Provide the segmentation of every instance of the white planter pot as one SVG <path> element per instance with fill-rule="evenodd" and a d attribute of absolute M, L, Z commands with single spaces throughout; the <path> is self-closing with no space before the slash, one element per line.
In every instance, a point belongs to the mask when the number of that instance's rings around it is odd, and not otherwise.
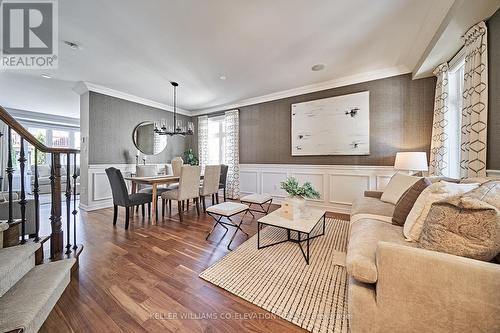
<path fill-rule="evenodd" d="M 293 220 L 298 219 L 301 217 L 302 213 L 303 212 L 306 205 L 306 201 L 304 198 L 295 196 L 296 197 L 289 197 L 285 198 L 282 204 L 282 212 L 283 216 L 289 219 Z"/>

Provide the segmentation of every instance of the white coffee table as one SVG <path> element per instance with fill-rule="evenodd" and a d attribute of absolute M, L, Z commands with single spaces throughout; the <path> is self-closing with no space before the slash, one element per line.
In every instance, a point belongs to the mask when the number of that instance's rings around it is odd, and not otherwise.
<path fill-rule="evenodd" d="M 309 264 L 310 258 L 309 246 L 311 240 L 325 234 L 326 211 L 322 209 L 307 207 L 300 219 L 292 220 L 283 216 L 281 208 L 263 217 L 258 220 L 258 250 L 286 242 L 293 242 L 298 244 L 301 251 L 307 264 Z M 262 227 L 266 225 L 287 230 L 287 236 L 285 240 L 262 246 L 260 244 L 260 232 Z M 322 233 L 311 237 L 311 233 L 322 220 Z M 291 236 L 292 231 L 297 232 L 298 238 L 294 240 Z M 306 250 L 303 249 L 301 242 L 306 242 Z M 305 234 L 306 238 L 302 239 L 302 234 Z"/>

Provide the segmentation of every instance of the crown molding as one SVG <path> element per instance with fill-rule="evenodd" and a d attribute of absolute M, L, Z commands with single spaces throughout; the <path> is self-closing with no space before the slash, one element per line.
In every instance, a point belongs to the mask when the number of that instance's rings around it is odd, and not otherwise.
<path fill-rule="evenodd" d="M 125 100 L 152 107 L 160 109 L 167 111 L 173 112 L 173 106 L 151 100 L 134 95 L 126 93 L 113 89 L 107 87 L 84 81 L 79 81 L 73 89 L 77 94 L 82 95 L 82 94 L 90 91 Z M 181 108 L 177 107 L 177 113 L 188 116 L 192 116 L 192 112 Z"/>
<path fill-rule="evenodd" d="M 236 109 L 245 106 L 257 104 L 281 99 L 334 88 L 385 78 L 405 74 L 411 73 L 411 69 L 405 66 L 397 66 L 388 68 L 344 77 L 296 88 L 242 100 L 232 104 L 226 104 L 209 108 L 196 110 L 191 112 L 191 116 L 198 116 L 232 109 Z"/>

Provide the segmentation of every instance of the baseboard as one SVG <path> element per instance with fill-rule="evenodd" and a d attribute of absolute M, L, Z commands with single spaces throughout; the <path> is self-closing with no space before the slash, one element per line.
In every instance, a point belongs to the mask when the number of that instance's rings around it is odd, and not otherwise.
<path fill-rule="evenodd" d="M 102 202 L 91 205 L 85 205 L 81 203 L 80 202 L 79 208 L 83 211 L 91 211 L 108 208 L 113 207 L 113 205 L 112 201 L 105 201 L 107 202 Z"/>
<path fill-rule="evenodd" d="M 487 172 L 487 176 L 492 177 L 500 177 L 500 170 L 496 170 L 493 169 L 485 171 Z"/>

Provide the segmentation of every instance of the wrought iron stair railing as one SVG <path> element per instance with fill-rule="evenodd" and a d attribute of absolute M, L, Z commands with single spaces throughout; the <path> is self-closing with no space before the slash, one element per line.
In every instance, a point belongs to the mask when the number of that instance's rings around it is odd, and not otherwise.
<path fill-rule="evenodd" d="M 77 156 L 80 152 L 78 149 L 50 147 L 41 142 L 8 113 L 4 108 L 0 105 L 0 118 L 7 126 L 7 133 L 0 133 L 0 136 L 6 136 L 3 142 L 7 144 L 7 165 L 5 170 L 8 184 L 8 219 L 9 229 L 21 227 L 20 235 L 15 233 L 4 246 L 9 246 L 26 243 L 31 237 L 33 242 L 43 242 L 48 239 L 39 237 L 41 219 L 40 210 L 40 194 L 38 154 L 43 153 L 50 154 L 50 186 L 51 198 L 50 221 L 50 257 L 55 259 L 81 251 L 77 243 L 77 181 L 78 177 Z M 27 194 L 25 181 L 26 165 L 25 145 L 32 145 L 34 149 L 33 184 L 32 192 L 35 209 L 34 216 L 35 234 L 26 235 L 26 216 Z M 20 136 L 19 166 L 20 186 L 18 203 L 14 202 L 13 180 L 14 170 L 14 163 L 12 155 L 13 149 L 12 139 L 13 131 Z M 66 171 L 65 202 L 66 238 L 64 240 L 62 212 L 62 191 L 61 156 L 66 156 Z M 20 219 L 14 219 L 15 203 L 19 205 L 20 213 Z"/>

